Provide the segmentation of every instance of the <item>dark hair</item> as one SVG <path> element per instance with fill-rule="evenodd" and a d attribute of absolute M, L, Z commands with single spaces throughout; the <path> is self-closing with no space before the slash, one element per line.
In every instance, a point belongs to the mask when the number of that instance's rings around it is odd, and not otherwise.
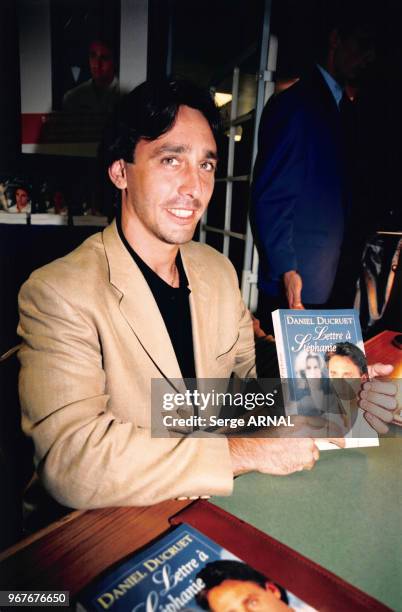
<path fill-rule="evenodd" d="M 368 373 L 366 357 L 362 350 L 357 346 L 349 342 L 342 342 L 336 344 L 333 351 L 328 351 L 325 355 L 325 361 L 327 365 L 332 357 L 336 355 L 344 357 L 348 357 L 359 369 L 362 375 Z"/>
<path fill-rule="evenodd" d="M 333 0 L 330 2 L 324 0 L 321 8 L 319 21 L 316 25 L 317 32 L 315 37 L 316 55 L 317 59 L 322 60 L 328 51 L 329 45 L 329 36 L 332 31 L 336 29 L 342 41 L 357 33 L 360 28 L 369 29 L 371 34 L 370 39 L 374 40 L 376 35 L 378 15 L 378 9 L 373 3 L 367 0 Z"/>
<path fill-rule="evenodd" d="M 196 602 L 202 609 L 209 610 L 208 597 L 208 591 L 219 585 L 226 580 L 234 580 L 248 582 L 253 582 L 264 589 L 269 581 L 264 575 L 243 562 L 232 560 L 219 560 L 207 564 L 197 575 L 197 578 L 201 578 L 205 586 L 196 596 Z M 285 591 L 280 586 L 276 585 L 281 594 L 281 600 L 288 603 L 288 599 Z"/>
<path fill-rule="evenodd" d="M 186 80 L 167 80 L 160 82 L 146 81 L 122 98 L 116 109 L 115 113 L 105 131 L 103 140 L 100 150 L 105 166 L 109 167 L 115 160 L 123 159 L 127 162 L 133 162 L 135 147 L 140 139 L 154 140 L 171 129 L 175 121 L 180 106 L 186 105 L 201 112 L 207 120 L 216 139 L 220 131 L 220 117 L 219 112 L 209 92 Z"/>
<path fill-rule="evenodd" d="M 98 43 L 108 48 L 114 58 L 114 54 L 115 42 L 111 36 L 107 36 L 100 34 L 94 34 L 90 39 L 88 45 L 88 51 L 89 51 L 92 45 Z"/>

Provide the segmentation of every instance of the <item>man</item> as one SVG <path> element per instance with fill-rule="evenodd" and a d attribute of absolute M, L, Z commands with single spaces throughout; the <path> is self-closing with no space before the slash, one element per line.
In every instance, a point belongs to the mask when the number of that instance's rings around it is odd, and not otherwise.
<path fill-rule="evenodd" d="M 91 75 L 91 79 L 66 92 L 63 99 L 63 110 L 70 112 L 93 112 L 106 113 L 112 110 L 119 97 L 119 86 L 118 81 L 115 75 L 116 70 L 113 50 L 110 44 L 102 40 L 95 40 L 90 44 L 89 51 L 89 64 Z"/>
<path fill-rule="evenodd" d="M 91 237 L 72 253 L 34 272 L 21 289 L 19 333 L 22 337 L 20 385 L 23 428 L 35 441 L 37 470 L 50 494 L 62 504 L 77 508 L 152 504 L 168 498 L 231 494 L 234 475 L 253 470 L 280 475 L 311 468 L 320 455 L 313 439 L 228 439 L 221 437 L 152 438 L 151 433 L 151 379 L 164 379 L 171 392 L 178 378 L 227 378 L 235 371 L 239 377 L 252 376 L 255 356 L 251 318 L 241 299 L 235 271 L 228 260 L 208 246 L 191 242 L 195 228 L 211 197 L 217 160 L 216 139 L 220 118 L 209 95 L 182 81 L 142 84 L 122 101 L 115 126 L 105 149 L 110 178 L 121 194 L 121 210 L 116 221 L 102 232 Z"/>
<path fill-rule="evenodd" d="M 361 24 L 363 19 L 349 3 L 344 12 L 330 29 L 324 50 L 312 72 L 287 90 L 272 98 L 264 110 L 260 125 L 258 154 L 254 171 L 253 197 L 251 217 L 260 257 L 259 282 L 260 296 L 258 314 L 263 329 L 269 332 L 271 311 L 279 307 L 300 308 L 307 306 L 315 308 L 325 305 L 330 295 L 335 278 L 350 197 L 350 187 L 340 109 L 344 88 L 347 82 L 358 78 L 374 57 L 373 46 L 368 27 Z"/>
<path fill-rule="evenodd" d="M 30 204 L 28 191 L 23 187 L 17 187 L 15 191 L 15 195 L 14 196 L 15 202 L 8 210 L 9 212 L 16 213 L 27 212 L 25 213 L 31 212 L 31 208 Z"/>
<path fill-rule="evenodd" d="M 228 378 L 233 370 L 242 378 L 253 373 L 254 348 L 251 318 L 241 299 L 235 272 L 228 260 L 207 246 L 190 242 L 197 224 L 207 206 L 212 193 L 217 156 L 215 136 L 220 118 L 210 96 L 185 82 L 178 82 L 141 85 L 123 100 L 108 152 L 109 176 L 121 194 L 121 217 L 101 234 L 96 234 L 71 254 L 33 273 L 20 292 L 20 333 L 22 337 L 20 391 L 24 430 L 34 438 L 38 472 L 48 490 L 60 503 L 72 507 L 151 504 L 172 497 L 231 493 L 234 474 L 254 469 L 281 475 L 312 466 L 319 455 L 313 440 L 250 440 L 245 451 L 241 440 L 228 441 L 224 438 L 152 438 L 150 434 L 151 379 L 212 378 Z"/>
<path fill-rule="evenodd" d="M 270 612 L 278 612 L 288 610 L 302 610 L 308 612 L 312 608 L 278 586 L 259 572 L 242 562 L 233 560 L 222 560 L 209 563 L 199 573 L 197 577 L 202 579 L 205 585 L 204 589 L 197 594 L 196 599 L 201 608 L 214 612 L 255 612 L 259 611 Z"/>

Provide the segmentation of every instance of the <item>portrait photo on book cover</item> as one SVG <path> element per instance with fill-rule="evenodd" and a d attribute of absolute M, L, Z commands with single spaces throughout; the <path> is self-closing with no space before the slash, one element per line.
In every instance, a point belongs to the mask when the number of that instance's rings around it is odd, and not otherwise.
<path fill-rule="evenodd" d="M 302 414 L 308 416 L 315 416 L 319 413 L 328 412 L 339 412 L 339 400 L 351 400 L 356 398 L 362 382 L 367 381 L 367 362 L 363 351 L 356 345 L 349 342 L 338 342 L 325 354 L 303 351 L 294 356 L 294 363 L 295 383 L 292 387 L 292 399 L 297 405 L 297 414 Z"/>

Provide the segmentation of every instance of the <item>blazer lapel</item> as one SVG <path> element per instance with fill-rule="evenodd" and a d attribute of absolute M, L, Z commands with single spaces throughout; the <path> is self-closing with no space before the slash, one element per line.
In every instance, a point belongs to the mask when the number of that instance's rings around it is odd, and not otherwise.
<path fill-rule="evenodd" d="M 109 266 L 110 282 L 121 293 L 120 306 L 120 311 L 140 343 L 144 350 L 160 372 L 162 377 L 169 379 L 181 379 L 182 377 L 172 344 L 161 314 L 150 289 L 142 273 L 123 244 L 118 234 L 116 222 L 114 222 L 103 231 L 103 241 Z"/>
<path fill-rule="evenodd" d="M 200 259 L 196 257 L 196 253 L 194 247 L 194 243 L 191 242 L 181 246 L 180 250 L 184 267 L 191 291 L 190 298 L 190 305 L 192 321 L 194 356 L 197 378 L 208 378 L 209 374 L 208 362 L 210 362 L 213 351 L 213 346 L 211 334 L 211 312 L 212 298 L 210 284 L 206 282 L 208 275 L 208 271 Z"/>

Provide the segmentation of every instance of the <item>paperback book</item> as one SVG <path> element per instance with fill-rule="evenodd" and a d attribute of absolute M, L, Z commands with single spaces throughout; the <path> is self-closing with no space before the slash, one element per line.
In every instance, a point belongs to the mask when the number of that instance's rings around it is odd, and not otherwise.
<path fill-rule="evenodd" d="M 279 309 L 272 313 L 279 367 L 283 390 L 286 414 L 299 417 L 320 420 L 327 425 L 328 437 L 345 437 L 347 447 L 368 446 L 378 446 L 378 437 L 375 431 L 364 418 L 362 410 L 358 408 L 357 399 L 363 381 L 368 379 L 367 365 L 358 314 L 354 309 L 338 310 L 293 310 Z M 321 439 L 318 446 L 323 450 L 337 447 Z"/>
<path fill-rule="evenodd" d="M 76 606 L 76 610 L 100 610 L 140 612 L 167 612 L 233 609 L 238 609 L 246 602 L 252 602 L 253 608 L 264 610 L 288 609 L 297 612 L 315 612 L 313 608 L 290 592 L 284 589 L 203 534 L 189 525 L 183 523 L 156 542 L 105 574 L 82 592 Z"/>

